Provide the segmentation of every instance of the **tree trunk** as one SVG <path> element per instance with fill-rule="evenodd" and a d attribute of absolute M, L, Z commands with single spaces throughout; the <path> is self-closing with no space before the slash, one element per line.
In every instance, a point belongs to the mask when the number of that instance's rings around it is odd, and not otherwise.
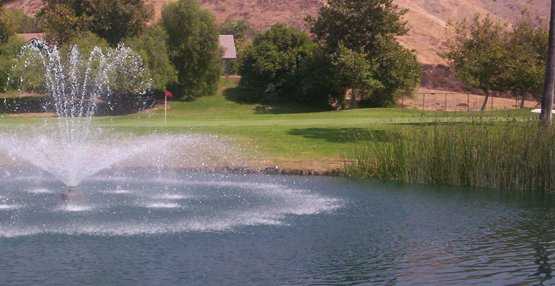
<path fill-rule="evenodd" d="M 481 108 L 481 112 L 485 111 L 490 96 L 490 92 L 489 91 L 485 91 L 486 96 Z M 555 1 L 555 0 L 552 0 L 554 1 Z"/>
<path fill-rule="evenodd" d="M 542 101 L 542 109 L 541 118 L 545 126 L 550 126 L 552 122 L 553 96 L 554 91 L 555 87 L 555 0 L 551 0 L 551 11 L 550 24 L 549 39 L 548 60 L 546 64 L 544 91 Z"/>
<path fill-rule="evenodd" d="M 525 100 L 526 96 L 524 92 L 521 96 L 520 109 L 523 109 L 525 105 Z"/>

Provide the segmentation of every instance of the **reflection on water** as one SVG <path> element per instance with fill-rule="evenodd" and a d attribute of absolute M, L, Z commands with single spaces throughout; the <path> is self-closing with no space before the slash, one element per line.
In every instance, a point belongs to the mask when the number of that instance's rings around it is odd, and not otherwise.
<path fill-rule="evenodd" d="M 0 209 L 0 285 L 29 285 L 39 281 L 54 285 L 404 285 L 554 285 L 552 265 L 555 251 L 555 199 L 550 195 L 512 194 L 423 187 L 386 185 L 332 178 L 317 178 L 178 174 L 174 177 L 152 178 L 147 174 L 127 177 L 123 171 L 121 177 L 99 176 L 88 181 L 78 190 L 67 192 L 56 182 L 40 179 L 5 179 L 0 187 L 0 203 L 19 207 Z"/>

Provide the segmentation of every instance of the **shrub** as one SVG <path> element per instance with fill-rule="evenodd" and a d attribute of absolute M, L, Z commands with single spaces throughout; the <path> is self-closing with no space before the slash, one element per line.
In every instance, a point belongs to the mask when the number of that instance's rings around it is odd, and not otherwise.
<path fill-rule="evenodd" d="M 246 52 L 244 56 L 240 72 L 242 78 L 240 84 L 242 87 L 255 90 L 259 96 L 259 99 L 294 99 L 298 99 L 300 91 L 300 87 L 303 80 L 304 65 L 308 63 L 311 56 L 314 51 L 315 46 L 306 33 L 281 24 L 278 24 L 273 26 L 267 31 L 256 36 L 251 47 Z"/>
<path fill-rule="evenodd" d="M 221 51 L 218 44 L 218 33 L 212 14 L 206 10 L 201 8 L 199 3 L 195 0 L 180 0 L 170 3 L 165 6 L 162 12 L 162 20 L 163 26 L 168 34 L 168 46 L 170 57 L 178 73 L 178 79 L 179 93 L 181 98 L 192 99 L 201 96 L 214 94 L 217 90 L 219 80 L 221 73 Z"/>
<path fill-rule="evenodd" d="M 138 37 L 130 38 L 125 43 L 135 51 L 140 54 L 150 73 L 153 83 L 153 88 L 158 91 L 162 91 L 177 81 L 177 73 L 175 68 L 172 64 L 169 55 L 167 44 L 168 36 L 164 29 L 161 26 L 157 25 L 147 29 L 144 34 Z"/>

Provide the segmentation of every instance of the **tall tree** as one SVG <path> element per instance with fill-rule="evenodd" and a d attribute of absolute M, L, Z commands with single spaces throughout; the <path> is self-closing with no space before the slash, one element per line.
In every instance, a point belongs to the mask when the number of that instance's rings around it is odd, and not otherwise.
<path fill-rule="evenodd" d="M 218 31 L 212 14 L 201 7 L 199 3 L 195 0 L 177 0 L 166 5 L 162 12 L 162 23 L 168 34 L 168 45 L 170 57 L 178 73 L 178 82 L 182 97 L 190 99 L 205 95 L 209 95 L 216 92 L 221 72 L 221 51 L 218 44 Z"/>

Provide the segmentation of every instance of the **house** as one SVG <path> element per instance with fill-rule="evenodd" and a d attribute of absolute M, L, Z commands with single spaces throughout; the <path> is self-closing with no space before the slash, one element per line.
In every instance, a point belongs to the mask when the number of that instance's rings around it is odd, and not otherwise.
<path fill-rule="evenodd" d="M 222 58 L 224 66 L 224 73 L 229 74 L 233 72 L 232 67 L 233 63 L 237 60 L 237 52 L 235 44 L 234 35 L 219 35 L 219 45 L 223 53 Z"/>

